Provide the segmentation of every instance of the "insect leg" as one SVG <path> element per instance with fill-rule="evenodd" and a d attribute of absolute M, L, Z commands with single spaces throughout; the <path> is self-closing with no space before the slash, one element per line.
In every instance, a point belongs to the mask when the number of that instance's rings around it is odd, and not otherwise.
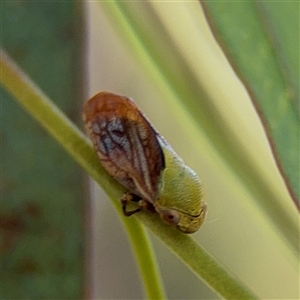
<path fill-rule="evenodd" d="M 132 202 L 137 202 L 141 199 L 139 197 L 135 195 L 128 192 L 124 194 L 123 194 L 121 198 L 122 208 L 123 212 L 125 216 L 130 216 L 135 213 L 141 211 L 141 207 L 138 208 L 130 211 L 127 211 L 127 205 Z"/>
<path fill-rule="evenodd" d="M 124 193 L 121 198 L 122 209 L 125 216 L 130 216 L 142 210 L 150 211 L 151 212 L 155 212 L 155 209 L 152 203 L 149 202 L 136 195 L 129 192 Z M 135 209 L 129 211 L 127 210 L 127 206 L 133 202 L 138 203 L 139 207 Z"/>

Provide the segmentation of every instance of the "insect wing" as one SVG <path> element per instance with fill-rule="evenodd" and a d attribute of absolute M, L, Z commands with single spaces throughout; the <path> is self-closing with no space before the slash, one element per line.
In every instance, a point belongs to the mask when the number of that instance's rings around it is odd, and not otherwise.
<path fill-rule="evenodd" d="M 164 168 L 164 158 L 162 150 L 156 136 L 157 134 L 150 124 L 130 99 L 110 93 L 103 92 L 96 95 L 85 104 L 84 111 L 84 119 L 87 130 L 97 152 L 99 158 L 104 168 L 120 183 L 131 192 L 153 203 L 159 193 L 161 173 Z"/>

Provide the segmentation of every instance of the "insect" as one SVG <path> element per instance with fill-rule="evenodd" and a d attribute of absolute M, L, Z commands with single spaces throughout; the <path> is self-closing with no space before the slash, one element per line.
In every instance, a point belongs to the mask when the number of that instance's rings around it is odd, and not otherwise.
<path fill-rule="evenodd" d="M 83 116 L 86 128 L 102 165 L 110 175 L 128 190 L 121 198 L 124 215 L 129 216 L 141 210 L 147 210 L 158 213 L 164 221 L 176 227 L 184 233 L 193 233 L 199 229 L 203 222 L 205 217 L 207 206 L 203 199 L 204 194 L 202 184 L 196 173 L 187 166 L 160 134 L 156 131 L 130 98 L 107 92 L 100 92 L 85 103 Z M 138 204 L 134 210 L 128 210 L 128 206 L 134 202 Z"/>

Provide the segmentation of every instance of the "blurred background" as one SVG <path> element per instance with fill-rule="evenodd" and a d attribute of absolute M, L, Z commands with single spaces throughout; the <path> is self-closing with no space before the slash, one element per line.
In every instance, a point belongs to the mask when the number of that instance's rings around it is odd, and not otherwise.
<path fill-rule="evenodd" d="M 193 140 L 179 122 L 180 117 L 161 100 L 165 96 L 152 79 L 144 72 L 143 67 L 127 48 L 115 31 L 106 14 L 97 2 L 80 3 L 71 10 L 69 4 L 47 3 L 42 9 L 40 4 L 32 2 L 2 3 L 2 43 L 9 53 L 72 120 L 82 128 L 81 113 L 82 102 L 102 90 L 106 90 L 132 97 L 160 133 L 164 136 L 177 152 L 198 174 L 203 181 L 209 211 L 203 227 L 192 236 L 262 299 L 299 299 L 299 275 L 278 249 L 272 238 L 262 229 L 263 221 L 253 217 L 254 211 L 249 204 L 241 202 L 227 178 L 229 174 L 219 173 L 212 159 L 198 152 L 193 146 Z M 3 100 L 2 133 L 3 194 L 1 209 L 1 270 L 2 274 L 1 297 L 7 299 L 143 299 L 143 289 L 136 264 L 128 240 L 116 213 L 106 195 L 82 171 L 51 137 L 16 104 L 3 88 L 0 95 Z M 224 80 L 235 92 L 231 104 L 235 111 L 227 111 L 227 117 L 242 116 L 243 123 L 239 123 L 240 136 L 244 135 L 245 129 L 255 135 L 268 159 L 264 164 L 288 199 L 287 192 L 273 160 L 263 130 L 245 90 L 225 60 L 210 34 L 204 17 L 201 12 L 203 28 L 199 28 L 218 55 L 225 73 Z M 219 298 L 186 267 L 155 237 L 150 232 L 168 299 L 217 299 Z M 166 3 L 171 15 L 173 6 L 181 3 Z M 189 4 L 200 10 L 199 2 Z M 83 26 L 87 26 L 87 37 Z"/>

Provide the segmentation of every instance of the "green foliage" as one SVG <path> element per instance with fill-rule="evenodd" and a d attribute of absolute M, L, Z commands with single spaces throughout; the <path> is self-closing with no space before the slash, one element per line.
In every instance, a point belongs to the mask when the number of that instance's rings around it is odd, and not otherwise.
<path fill-rule="evenodd" d="M 253 102 L 263 122 L 265 128 L 279 167 L 296 205 L 300 207 L 299 146 L 300 121 L 299 116 L 299 54 L 297 50 L 299 43 L 299 38 L 296 31 L 299 19 L 299 2 L 286 3 L 282 2 L 242 2 L 236 3 L 204 1 L 209 22 L 214 30 L 215 35 L 226 53 L 228 58 L 250 93 Z"/>
<path fill-rule="evenodd" d="M 82 172 L 78 165 L 62 149 L 13 99 L 1 86 L 1 133 L 2 137 L 1 154 L 1 249 L 1 299 L 41 299 L 46 297 L 53 299 L 63 298 L 67 299 L 82 298 L 84 289 L 83 264 L 84 220 L 82 178 Z M 85 26 L 81 10 L 82 6 L 67 2 L 59 4 L 51 2 L 41 4 L 33 1 L 1 1 L 1 44 L 48 95 L 55 99 L 58 106 L 62 108 L 75 123 L 81 119 L 81 102 L 83 95 L 83 74 L 78 71 L 81 67 L 82 48 L 83 44 L 82 35 Z"/>
<path fill-rule="evenodd" d="M 253 221 L 261 222 L 263 229 L 271 236 L 293 266 L 297 269 L 299 245 L 298 213 L 277 185 L 260 159 L 254 158 L 255 139 L 245 130 L 251 149 L 245 145 L 235 129 L 240 125 L 238 121 L 232 122 L 229 100 L 235 93 L 222 78 L 224 61 L 216 54 L 219 50 L 212 47 L 200 20 L 200 5 L 169 4 L 163 2 L 133 2 L 114 1 L 100 3 L 135 57 L 139 59 L 148 74 L 165 96 L 164 100 L 169 109 L 176 112 L 182 125 L 193 141 L 193 146 L 213 161 L 219 173 L 226 177 L 231 188 L 238 196 L 242 195 L 240 201 L 254 208 Z M 65 114 L 72 117 L 74 98 L 81 99 L 82 95 L 75 87 L 83 88 L 77 81 L 83 73 L 79 71 L 81 64 L 81 40 L 75 37 L 75 44 L 70 43 L 73 31 L 67 26 L 68 16 L 74 16 L 64 4 L 41 6 L 30 3 L 14 4 L 6 2 L 0 7 L 6 9 L 5 22 L 20 21 L 19 26 L 5 26 L 3 44 L 17 61 L 35 81 L 34 84 L 2 51 L 1 56 L 2 84 L 51 134 L 103 189 L 108 194 L 120 217 L 131 241 L 144 282 L 145 292 L 149 299 L 160 299 L 165 297 L 152 250 L 146 233 L 141 224 L 145 225 L 169 247 L 191 270 L 211 287 L 221 297 L 235 299 L 251 299 L 257 297 L 191 238 L 162 223 L 158 217 L 144 212 L 128 219 L 123 216 L 118 200 L 124 191 L 101 167 L 93 150 L 86 138 L 68 119 Z M 297 48 L 299 37 L 292 34 L 299 18 L 299 3 L 250 2 L 242 1 L 238 3 L 203 1 L 205 10 L 216 37 L 224 48 L 229 60 L 249 90 L 256 107 L 261 116 L 286 182 L 295 201 L 299 192 L 299 112 L 297 108 L 299 85 L 299 60 Z M 33 154 L 32 149 L 41 133 L 32 123 L 26 132 L 20 131 L 15 140 L 9 139 L 16 149 L 22 149 L 15 156 L 17 164 L 5 164 L 5 174 L 15 173 L 20 179 L 17 192 L 27 197 L 14 196 L 12 201 L 5 194 L 4 208 L 10 210 L 12 205 L 19 216 L 23 211 L 31 216 L 19 219 L 29 225 L 30 233 L 21 243 L 16 243 L 16 257 L 4 256 L 4 266 L 12 271 L 37 272 L 36 265 L 30 260 L 23 260 L 23 269 L 15 267 L 19 257 L 30 252 L 40 265 L 56 266 L 56 253 L 67 264 L 66 271 L 72 270 L 72 275 L 65 273 L 59 277 L 54 272 L 48 277 L 31 276 L 31 284 L 25 287 L 22 273 L 20 295 L 32 298 L 37 295 L 44 298 L 65 297 L 81 297 L 83 276 L 80 249 L 83 238 L 82 215 L 78 213 L 82 197 L 77 169 L 66 156 L 53 163 L 57 150 L 55 144 Z M 19 117 L 23 113 L 10 101 L 11 96 L 4 91 L 4 109 L 11 112 L 5 115 L 5 137 L 11 128 L 21 128 L 22 122 Z M 41 210 L 22 201 L 36 191 L 40 192 L 39 197 L 49 220 L 44 218 L 33 219 Z M 45 232 L 62 232 L 66 239 L 61 247 L 52 247 L 57 240 L 55 235 L 45 236 Z M 16 282 L 14 278 L 5 286 L 9 297 L 21 297 L 13 287 Z M 30 24 L 21 31 L 20 25 L 25 24 L 25 16 L 29 11 L 33 21 L 37 18 L 39 25 Z M 59 103 L 65 113 L 61 112 L 39 89 L 37 85 Z M 61 186 L 66 178 L 74 178 L 73 188 Z M 59 20 L 52 21 L 57 7 L 61 14 Z M 52 74 L 45 65 L 45 60 L 57 71 Z M 40 152 L 49 154 L 49 161 L 39 158 Z M 36 251 L 41 245 L 41 235 L 47 251 Z M 41 34 L 33 40 L 30 35 L 35 29 Z M 20 124 L 15 127 L 8 116 L 13 116 Z M 46 169 L 49 173 L 46 179 L 39 176 Z M 22 176 L 27 169 L 34 170 L 33 174 Z M 50 31 L 52 25 L 57 26 L 58 30 Z M 61 102 L 62 98 L 73 101 L 67 103 Z M 44 192 L 52 186 L 51 193 Z M 65 229 L 55 230 L 60 225 Z M 5 149 L 6 156 L 11 150 Z"/>

